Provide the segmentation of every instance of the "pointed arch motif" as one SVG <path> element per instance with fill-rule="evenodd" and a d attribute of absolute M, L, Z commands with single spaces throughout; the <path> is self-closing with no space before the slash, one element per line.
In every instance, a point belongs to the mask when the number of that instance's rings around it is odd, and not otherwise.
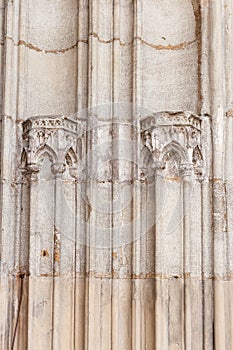
<path fill-rule="evenodd" d="M 25 149 L 24 148 L 21 154 L 21 166 L 22 168 L 26 168 L 27 164 L 28 164 L 28 160 L 27 153 Z"/>
<path fill-rule="evenodd" d="M 176 141 L 173 140 L 162 148 L 161 153 L 161 158 L 162 162 L 166 162 L 166 157 L 173 157 L 177 159 L 179 158 L 180 160 L 180 162 L 186 162 L 188 157 L 187 153 L 183 147 Z"/>
<path fill-rule="evenodd" d="M 198 175 L 203 174 L 204 163 L 201 148 L 201 118 L 188 112 L 160 112 L 149 116 L 141 120 L 142 138 L 143 145 L 148 149 L 152 156 L 150 160 L 153 169 L 161 170 L 166 168 L 167 172 L 172 174 L 174 173 L 178 176 L 195 175 L 200 181 L 201 177 Z M 144 154 L 142 152 L 142 158 L 144 158 Z"/>
<path fill-rule="evenodd" d="M 73 168 L 77 166 L 78 158 L 73 148 L 71 146 L 66 153 L 65 158 L 65 160 L 68 166 Z"/>
<path fill-rule="evenodd" d="M 195 175 L 201 179 L 203 177 L 204 173 L 204 162 L 202 152 L 198 144 L 193 150 L 192 158 L 192 162 L 194 167 L 194 171 Z"/>
<path fill-rule="evenodd" d="M 144 146 L 141 152 L 142 156 L 141 163 L 141 167 L 143 168 L 147 168 L 149 163 L 150 163 L 152 156 L 151 152 L 149 150 L 146 146 Z"/>
<path fill-rule="evenodd" d="M 63 174 L 67 165 L 71 177 L 77 177 L 77 170 L 78 156 L 76 151 L 78 143 L 80 140 L 79 136 L 82 129 L 82 125 L 76 121 L 63 116 L 51 116 L 49 117 L 33 117 L 23 122 L 23 141 L 25 150 L 27 154 L 27 168 L 39 174 L 45 153 L 51 161 L 52 165 L 52 172 L 58 174 Z"/>
<path fill-rule="evenodd" d="M 203 162 L 203 157 L 200 147 L 197 145 L 193 150 L 193 154 L 192 159 L 194 166 L 197 165 L 199 165 L 197 164 Z"/>
<path fill-rule="evenodd" d="M 77 178 L 78 172 L 78 166 L 77 168 L 78 159 L 77 155 L 72 147 L 71 146 L 67 152 L 66 151 L 65 158 L 65 165 L 67 168 L 69 175 L 73 178 Z"/>
<path fill-rule="evenodd" d="M 48 145 L 42 145 L 36 152 L 35 157 L 35 161 L 39 163 L 42 163 L 43 161 L 43 157 L 47 154 L 52 163 L 56 163 L 57 161 L 57 155 L 55 151 Z"/>

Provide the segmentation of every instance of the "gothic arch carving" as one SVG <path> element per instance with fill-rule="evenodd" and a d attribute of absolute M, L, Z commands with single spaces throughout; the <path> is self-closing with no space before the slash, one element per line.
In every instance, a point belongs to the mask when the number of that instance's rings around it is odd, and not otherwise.
<path fill-rule="evenodd" d="M 194 167 L 194 172 L 196 176 L 203 176 L 204 161 L 202 152 L 199 145 L 197 145 L 193 150 L 192 160 Z"/>
<path fill-rule="evenodd" d="M 75 152 L 71 146 L 67 152 L 65 156 L 65 160 L 66 160 L 68 166 L 71 167 L 75 167 L 77 166 L 78 158 Z"/>
<path fill-rule="evenodd" d="M 70 227 L 64 223 L 73 222 L 73 228 L 76 218 L 75 203 L 77 180 L 76 182 L 78 163 L 77 144 L 84 142 L 81 126 L 78 122 L 62 116 L 57 117 L 37 117 L 26 120 L 23 124 L 23 148 L 21 156 L 21 165 L 22 171 L 20 172 L 21 180 L 20 202 L 19 206 L 27 205 L 26 209 L 20 213 L 20 224 L 24 233 L 24 237 L 25 241 L 30 242 L 32 236 L 41 226 L 41 231 L 39 235 L 40 242 L 44 248 L 48 249 L 48 257 L 43 256 L 37 251 L 41 248 L 34 247 L 39 259 L 38 268 L 39 274 L 48 274 L 51 270 L 51 266 L 54 266 L 54 274 L 58 274 L 60 267 L 59 258 L 61 254 L 60 247 L 60 232 Z M 70 199 L 71 204 L 71 210 L 67 204 Z M 59 215 L 57 208 L 63 208 Z M 27 259 L 25 265 L 30 263 Z M 50 236 L 53 231 L 54 237 Z M 35 218 L 33 223 L 31 217 Z M 68 196 L 69 200 L 66 200 L 66 196 Z M 67 242 L 61 244 L 67 244 Z"/>
<path fill-rule="evenodd" d="M 21 167 L 24 168 L 26 168 L 28 161 L 27 157 L 27 153 L 25 149 L 24 148 L 21 154 L 21 160 L 20 164 L 21 162 Z"/>
<path fill-rule="evenodd" d="M 57 162 L 58 157 L 57 156 L 56 152 L 48 145 L 43 145 L 36 151 L 35 158 L 36 163 L 41 164 L 43 161 L 43 157 L 47 154 L 51 162 L 53 163 Z"/>
<path fill-rule="evenodd" d="M 52 170 L 61 172 L 62 168 L 64 168 L 66 161 L 72 170 L 76 169 L 78 157 L 75 151 L 77 149 L 78 137 L 82 128 L 80 123 L 63 116 L 52 116 L 50 117 L 34 117 L 27 120 L 23 123 L 23 132 L 24 156 L 27 160 L 26 162 L 28 169 L 38 171 L 40 170 L 41 160 L 45 152 L 46 152 L 54 165 Z"/>
<path fill-rule="evenodd" d="M 146 146 L 144 145 L 141 150 L 141 158 L 140 162 L 141 164 L 141 168 L 147 168 L 149 163 L 150 163 L 152 158 L 152 154 Z"/>
<path fill-rule="evenodd" d="M 172 153 L 177 155 L 179 158 L 181 163 L 187 161 L 187 154 L 185 150 L 178 142 L 173 140 L 161 148 L 161 161 L 164 162 L 166 161 L 166 157 L 170 154 Z"/>
<path fill-rule="evenodd" d="M 75 152 L 72 147 L 67 151 L 67 152 L 65 156 L 65 166 L 66 166 L 71 177 L 76 178 L 78 174 L 78 158 L 76 153 Z"/>
<path fill-rule="evenodd" d="M 203 173 L 204 162 L 201 150 L 201 118 L 188 112 L 178 112 L 176 113 L 163 112 L 159 113 L 156 113 L 145 118 L 141 122 L 142 138 L 143 146 L 147 149 L 147 153 L 143 148 L 142 157 L 142 163 L 145 168 L 145 163 L 149 163 L 153 169 L 163 169 L 168 168 L 167 164 L 173 162 L 173 164 L 175 175 L 182 174 L 193 173 L 199 180 Z"/>

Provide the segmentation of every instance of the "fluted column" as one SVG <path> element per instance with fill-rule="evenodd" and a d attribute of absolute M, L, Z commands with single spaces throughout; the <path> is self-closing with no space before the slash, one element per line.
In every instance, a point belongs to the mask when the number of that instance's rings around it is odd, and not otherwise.
<path fill-rule="evenodd" d="M 22 105 L 18 92 L 20 73 L 20 65 L 23 64 L 25 57 L 22 51 L 20 55 L 20 49 L 14 46 L 12 41 L 8 40 L 8 36 L 17 37 L 25 31 L 25 19 L 22 15 L 24 9 L 24 2 L 16 1 L 1 1 L 1 11 L 0 9 L 1 26 L 4 35 L 1 40 L 1 62 L 4 61 L 4 73 L 2 76 L 2 66 L 1 70 L 1 150 L 1 259 L 1 276 L 0 280 L 2 312 L 0 318 L 1 333 L 4 335 L 0 337 L 0 347 L 8 349 L 16 339 L 17 335 L 15 336 L 19 322 L 17 321 L 20 308 L 21 292 L 22 280 L 18 277 L 21 273 L 19 243 L 20 239 L 19 235 L 17 218 L 20 210 L 17 199 L 20 194 L 20 184 L 18 184 L 18 167 L 20 163 L 20 155 L 17 151 L 17 133 L 16 120 L 21 109 Z M 14 305 L 11 300 L 17 300 Z M 24 289 L 27 282 L 22 285 Z"/>
<path fill-rule="evenodd" d="M 205 159 L 205 171 L 201 185 L 201 238 L 202 251 L 201 264 L 201 270 L 203 289 L 203 344 L 204 348 L 209 350 L 213 349 L 214 337 L 213 321 L 214 317 L 213 282 L 214 276 L 213 265 L 214 267 L 213 254 L 213 242 L 212 219 L 213 202 L 212 201 L 212 149 L 211 126 L 211 118 L 208 114 L 202 117 L 202 142 Z"/>
<path fill-rule="evenodd" d="M 224 168 L 225 172 L 225 182 L 224 186 L 225 196 L 225 219 L 226 243 L 226 273 L 227 287 L 225 291 L 225 295 L 227 302 L 227 307 L 225 315 L 226 321 L 226 334 L 229 334 L 228 341 L 229 347 L 233 347 L 233 341 L 232 337 L 233 331 L 232 325 L 233 319 L 233 308 L 230 300 L 232 299 L 233 291 L 232 270 L 233 272 L 233 261 L 232 257 L 233 239 L 232 235 L 233 229 L 233 214 L 232 207 L 233 185 L 233 169 L 232 165 L 233 145 L 233 122 L 232 118 L 233 114 L 232 112 L 233 102 L 233 78 L 232 69 L 233 47 L 232 31 L 233 29 L 233 5 L 231 1 L 225 0 L 224 3 L 224 13 L 225 23 L 224 27 L 225 41 L 225 99 L 226 106 L 225 139 L 225 164 Z"/>
<path fill-rule="evenodd" d="M 190 247 L 191 241 L 190 228 L 191 230 L 190 219 L 190 210 L 191 212 L 190 203 L 192 200 L 192 185 L 193 165 L 192 163 L 180 164 L 180 169 L 183 182 L 183 267 L 184 289 L 184 347 L 188 349 L 192 349 L 192 288 L 191 283 L 192 285 L 191 277 L 192 279 L 190 259 L 191 251 Z M 200 346 L 201 339 L 200 337 L 199 342 Z"/>
<path fill-rule="evenodd" d="M 2 108 L 0 257 L 1 261 L 0 296 L 0 349 L 21 349 L 124 350 L 162 349 L 225 350 L 232 346 L 233 248 L 233 175 L 232 155 L 233 79 L 232 0 L 226 0 L 134 0 L 52 0 L 0 1 L 0 26 L 5 32 L 4 40 L 0 41 L 0 104 Z"/>
<path fill-rule="evenodd" d="M 225 98 L 224 63 L 223 40 L 223 24 L 224 18 L 223 3 L 210 0 L 209 8 L 209 43 L 210 47 L 209 54 L 210 98 L 210 113 L 212 117 L 212 132 L 213 154 L 213 183 L 212 187 L 213 195 L 213 211 L 214 255 L 214 322 L 215 346 L 217 350 L 219 348 L 226 349 L 225 326 L 225 305 L 224 280 L 226 273 L 226 233 L 224 229 L 224 176 L 224 160 L 223 160 L 225 137 L 224 133 L 225 117 Z"/>

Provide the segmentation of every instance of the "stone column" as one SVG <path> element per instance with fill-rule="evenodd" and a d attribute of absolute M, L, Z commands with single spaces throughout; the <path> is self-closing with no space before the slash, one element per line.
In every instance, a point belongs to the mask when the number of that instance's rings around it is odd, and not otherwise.
<path fill-rule="evenodd" d="M 30 187 L 30 216 L 28 224 L 29 226 L 29 269 L 30 273 L 28 295 L 28 349 L 32 348 L 36 342 L 38 347 L 52 348 L 53 340 L 53 332 L 50 331 L 53 327 L 53 254 L 54 244 L 53 240 L 54 230 L 54 177 L 51 172 L 52 161 L 45 155 L 44 162 L 37 172 L 36 177 L 33 176 Z M 36 311 L 37 317 L 34 317 Z"/>
<path fill-rule="evenodd" d="M 184 347 L 188 349 L 192 349 L 192 284 L 191 277 L 192 279 L 190 259 L 191 251 L 190 247 L 191 241 L 191 237 L 190 230 L 192 229 L 190 223 L 190 216 L 191 210 L 193 210 L 191 206 L 192 200 L 191 196 L 193 195 L 192 187 L 193 165 L 192 163 L 184 163 L 180 165 L 180 170 L 183 182 L 183 267 L 184 289 Z M 201 338 L 199 338 L 199 346 L 201 341 Z"/>
<path fill-rule="evenodd" d="M 18 210 L 16 207 L 16 198 L 19 188 L 16 184 L 18 161 L 20 156 L 17 153 L 17 139 L 16 122 L 18 111 L 21 107 L 18 94 L 18 81 L 20 74 L 19 64 L 24 60 L 24 55 L 19 56 L 19 48 L 14 46 L 12 41 L 7 37 L 17 37 L 25 30 L 25 19 L 21 19 L 21 25 L 19 25 L 22 14 L 24 8 L 20 1 L 11 2 L 9 1 L 1 2 L 0 18 L 1 20 L 2 36 L 0 48 L 1 57 L 0 62 L 4 57 L 4 64 L 0 67 L 1 77 L 1 118 L 1 218 L 1 273 L 0 284 L 2 293 L 1 302 L 2 312 L 0 318 L 0 325 L 3 335 L 0 339 L 0 347 L 8 349 L 13 341 L 15 325 L 17 321 L 21 280 L 15 277 L 20 272 L 18 244 L 19 238 L 16 233 L 16 217 Z M 4 75 L 2 75 L 2 69 L 4 69 Z M 12 300 L 17 300 L 13 304 Z"/>
<path fill-rule="evenodd" d="M 48 349 L 129 350 L 188 348 L 194 350 L 232 347 L 233 319 L 232 297 L 233 203 L 233 143 L 232 138 L 233 94 L 232 0 L 134 0 L 80 0 L 0 1 L 0 103 L 2 107 L 1 130 L 1 184 L 0 257 L 1 261 L 0 348 L 31 349 L 35 347 Z M 82 122 L 85 126 L 85 134 L 80 137 Z"/>
<path fill-rule="evenodd" d="M 60 162 L 53 164 L 52 170 L 55 175 L 55 195 L 54 200 L 55 204 L 54 227 L 54 240 L 53 291 L 53 348 L 57 349 L 61 348 L 74 349 L 75 331 L 75 294 L 76 276 L 75 272 L 76 250 L 76 198 L 75 194 L 76 190 L 76 185 L 74 180 L 70 174 L 70 169 L 67 163 L 68 159 L 63 163 L 61 158 Z"/>
<path fill-rule="evenodd" d="M 211 0 L 209 4 L 209 41 L 210 49 L 209 53 L 210 97 L 210 113 L 212 117 L 212 132 L 213 154 L 213 183 L 212 187 L 213 195 L 213 211 L 214 255 L 214 322 L 215 346 L 222 349 L 226 349 L 225 324 L 225 304 L 224 281 L 226 274 L 226 262 L 225 258 L 226 244 L 226 233 L 224 229 L 224 183 L 224 157 L 223 159 L 225 138 L 224 132 L 225 120 L 225 98 L 224 65 L 223 38 L 223 19 L 224 21 L 223 3 Z"/>
<path fill-rule="evenodd" d="M 213 327 L 214 317 L 214 301 L 213 294 L 214 284 L 213 282 L 214 278 L 213 243 L 213 233 L 212 229 L 213 221 L 212 214 L 213 210 L 212 191 L 212 146 L 211 123 L 211 117 L 205 114 L 202 118 L 202 142 L 205 159 L 205 167 L 203 177 L 201 184 L 201 214 L 202 256 L 202 262 L 203 298 L 203 343 L 205 348 L 209 350 L 213 350 L 214 336 L 214 331 Z"/>
<path fill-rule="evenodd" d="M 201 189 L 197 179 L 202 179 L 204 164 L 203 151 L 201 141 L 201 118 L 196 116 L 189 116 L 184 113 L 170 114 L 166 112 L 151 115 L 141 121 L 144 148 L 142 150 L 147 175 L 150 171 L 150 166 L 156 169 L 154 198 L 155 206 L 155 266 L 156 288 L 155 310 L 156 314 L 155 333 L 156 347 L 167 349 L 174 346 L 183 346 L 195 348 L 194 334 L 198 334 L 198 330 L 202 327 L 202 305 L 201 270 L 201 211 L 200 206 L 201 198 Z M 202 345 L 202 336 L 198 343 Z"/>

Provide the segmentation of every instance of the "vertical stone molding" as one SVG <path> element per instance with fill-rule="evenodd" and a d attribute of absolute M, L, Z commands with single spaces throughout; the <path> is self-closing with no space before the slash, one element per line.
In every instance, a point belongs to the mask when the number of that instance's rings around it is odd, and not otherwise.
<path fill-rule="evenodd" d="M 38 339 L 38 346 L 48 348 L 52 339 L 49 329 L 55 328 L 55 334 L 66 325 L 57 321 L 63 317 L 65 323 L 70 322 L 64 316 L 64 311 L 60 304 L 60 299 L 64 289 L 62 278 L 69 278 L 70 298 L 70 313 L 74 312 L 73 303 L 75 283 L 70 283 L 76 272 L 76 267 L 74 263 L 76 258 L 77 196 L 77 186 L 78 174 L 81 170 L 81 159 L 78 144 L 82 143 L 82 128 L 80 123 L 64 116 L 33 117 L 23 122 L 23 148 L 21 160 L 22 181 L 21 198 L 21 206 L 25 210 L 21 212 L 20 227 L 21 232 L 20 244 L 25 247 L 25 255 L 23 267 L 31 273 L 28 286 L 23 291 L 28 296 L 24 300 L 24 307 L 27 311 L 21 315 L 21 323 L 27 322 L 28 326 L 28 346 L 32 349 L 35 337 Z M 33 321 L 34 316 L 33 312 L 35 305 L 41 305 L 43 299 L 43 308 L 50 308 L 50 311 L 43 313 L 37 322 Z M 67 339 L 63 338 L 63 347 L 67 349 Z M 39 282 L 40 294 L 35 289 Z M 42 321 L 43 329 L 39 328 Z M 27 202 L 27 211 L 24 207 Z M 71 330 L 74 325 L 70 323 Z"/>
<path fill-rule="evenodd" d="M 155 205 L 154 220 L 155 248 L 155 273 L 156 279 L 155 283 L 156 297 L 155 305 L 156 323 L 156 349 L 166 348 L 168 332 L 174 343 L 183 349 L 191 349 L 193 342 L 192 333 L 196 330 L 195 318 L 192 312 L 192 299 L 197 311 L 198 307 L 198 301 L 202 294 L 202 287 L 200 287 L 201 271 L 197 265 L 202 263 L 200 253 L 193 259 L 193 252 L 192 241 L 197 243 L 201 252 L 201 208 L 200 204 L 202 201 L 201 184 L 205 176 L 205 162 L 202 147 L 202 118 L 188 112 L 171 113 L 167 112 L 161 112 L 147 116 L 141 120 L 141 134 L 142 138 L 141 161 L 142 171 L 147 181 L 154 183 L 154 201 Z M 168 304 L 172 309 L 172 305 L 180 310 L 179 323 L 177 323 L 177 318 L 163 307 Z M 194 216 L 198 210 L 200 215 Z M 165 289 L 168 294 L 164 293 Z"/>
<path fill-rule="evenodd" d="M 0 0 L 0 204 L 0 350 L 228 350 L 233 349 L 233 305 L 233 147 L 233 0 L 39 0 Z"/>

